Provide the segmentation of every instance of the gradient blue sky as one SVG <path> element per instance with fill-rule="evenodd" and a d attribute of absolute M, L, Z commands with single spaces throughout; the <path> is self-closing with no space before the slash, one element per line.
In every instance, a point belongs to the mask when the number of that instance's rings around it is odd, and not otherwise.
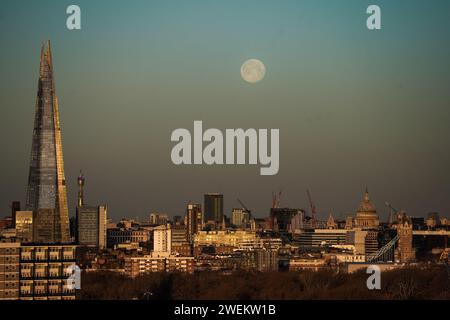
<path fill-rule="evenodd" d="M 306 189 L 310 188 L 321 216 L 325 217 L 331 210 L 338 218 L 354 212 L 367 185 L 381 216 L 386 217 L 385 200 L 417 217 L 436 210 L 448 216 L 450 209 L 450 89 L 450 1 L 251 1 L 41 1 L 5 0 L 0 7 L 0 108 L 0 128 L 2 157 L 0 188 L 0 216 L 8 214 L 8 202 L 25 199 L 37 83 L 40 43 L 48 38 L 52 41 L 57 94 L 59 98 L 65 162 L 71 213 L 75 214 L 76 177 L 81 168 L 87 177 L 86 198 L 90 204 L 108 204 L 114 220 L 127 215 L 145 217 L 151 210 L 183 215 L 187 201 L 201 202 L 204 192 L 224 192 L 226 213 L 238 205 L 235 199 L 239 197 L 259 216 L 268 216 L 272 191 L 282 189 L 282 206 L 307 208 Z M 170 133 L 177 128 L 192 128 L 193 120 L 203 120 L 204 127 L 227 128 L 280 128 L 280 174 L 270 177 L 261 177 L 257 166 L 176 167 L 170 161 Z M 240 65 L 248 58 L 260 58 L 267 67 L 266 79 L 254 85 L 246 84 L 239 76 Z M 66 30 L 66 6 L 77 3 L 82 9 L 82 31 Z M 368 31 L 365 25 L 368 4 L 378 4 L 382 10 L 382 31 Z"/>

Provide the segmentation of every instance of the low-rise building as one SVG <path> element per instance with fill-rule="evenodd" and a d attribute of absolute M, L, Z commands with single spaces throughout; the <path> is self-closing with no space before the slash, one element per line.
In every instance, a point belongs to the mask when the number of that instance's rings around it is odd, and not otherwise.
<path fill-rule="evenodd" d="M 240 230 L 234 231 L 200 231 L 196 233 L 194 240 L 194 245 L 197 246 L 217 245 L 215 246 L 225 245 L 235 247 L 239 247 L 243 242 L 251 240 L 256 240 L 260 237 L 255 233 L 257 232 Z"/>
<path fill-rule="evenodd" d="M 289 271 L 296 271 L 303 270 L 318 271 L 327 268 L 326 261 L 325 259 L 321 258 L 312 259 L 302 258 L 291 258 L 289 261 Z"/>
<path fill-rule="evenodd" d="M 129 257 L 125 258 L 125 273 L 130 277 L 136 277 L 155 272 L 179 272 L 194 273 L 194 257 L 169 256 L 171 255 L 164 256 L 154 255 L 147 255 L 145 256 L 133 257 Z"/>
<path fill-rule="evenodd" d="M 142 242 L 146 242 L 150 240 L 150 231 L 141 229 L 129 228 L 115 228 L 107 230 L 107 242 L 109 248 L 113 248 L 115 245 L 123 243 L 136 242 L 140 243 Z"/>
<path fill-rule="evenodd" d="M 346 243 L 346 235 L 348 230 L 344 229 L 315 229 L 312 231 L 307 231 L 294 235 L 294 239 L 296 243 L 300 246 L 307 247 L 318 247 L 328 245 L 337 245 Z"/>

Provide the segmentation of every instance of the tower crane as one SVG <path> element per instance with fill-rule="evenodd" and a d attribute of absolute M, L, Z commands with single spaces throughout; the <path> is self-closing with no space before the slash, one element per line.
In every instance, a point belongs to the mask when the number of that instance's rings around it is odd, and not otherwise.
<path fill-rule="evenodd" d="M 239 199 L 237 199 L 237 200 L 245 211 L 249 214 L 250 217 L 251 215 L 251 210 L 248 209 L 243 202 Z"/>
<path fill-rule="evenodd" d="M 386 201 L 385 204 L 390 210 L 389 212 L 388 223 L 391 224 L 392 224 L 392 213 L 398 214 L 399 212 L 398 210 L 393 207 L 392 206 L 389 202 Z"/>
<path fill-rule="evenodd" d="M 279 208 L 280 206 L 281 196 L 282 192 L 281 189 L 278 193 L 272 192 L 272 208 Z"/>
<path fill-rule="evenodd" d="M 309 189 L 306 190 L 310 206 L 312 219 L 312 227 L 315 228 L 316 226 L 316 208 L 314 203 L 313 203 L 311 195 Z"/>

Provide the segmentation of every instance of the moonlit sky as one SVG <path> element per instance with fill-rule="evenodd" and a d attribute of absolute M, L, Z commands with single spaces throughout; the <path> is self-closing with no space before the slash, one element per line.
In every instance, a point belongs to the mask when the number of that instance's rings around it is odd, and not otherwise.
<path fill-rule="evenodd" d="M 86 176 L 86 199 L 89 204 L 108 204 L 110 216 L 116 220 L 124 216 L 147 218 L 151 210 L 183 215 L 187 201 L 202 202 L 205 192 L 224 192 L 225 214 L 230 215 L 231 207 L 240 207 L 235 198 L 239 198 L 259 217 L 268 216 L 272 191 L 282 190 L 281 206 L 307 208 L 306 188 L 310 189 L 322 219 L 331 211 L 339 219 L 356 210 L 366 185 L 382 219 L 387 217 L 385 200 L 415 216 L 422 216 L 433 210 L 450 217 L 450 42 L 450 1 L 266 1 L 262 0 L 134 1 L 43 1 L 3 0 L 0 6 L 0 134 L 1 138 L 0 195 L 0 217 L 8 215 L 10 200 L 21 200 L 24 205 L 28 173 L 41 41 L 51 38 L 52 44 L 57 94 L 59 98 L 66 177 L 68 186 L 70 214 L 75 215 L 77 174 L 81 168 Z M 170 158 L 170 133 L 177 128 L 192 129 L 194 120 L 203 120 L 203 128 L 280 128 L 280 170 L 277 176 L 259 176 L 259 166 L 174 166 Z M 245 83 L 240 77 L 240 65 L 249 58 L 259 58 L 267 67 L 265 79 L 255 84 Z M 368 4 L 379 4 L 382 10 L 382 31 L 368 31 L 365 25 Z M 82 9 L 82 31 L 66 30 L 66 6 L 77 3 Z"/>

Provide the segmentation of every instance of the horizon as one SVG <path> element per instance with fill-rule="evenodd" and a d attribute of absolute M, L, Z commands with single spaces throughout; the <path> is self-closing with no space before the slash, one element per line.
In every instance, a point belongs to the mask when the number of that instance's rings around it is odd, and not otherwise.
<path fill-rule="evenodd" d="M 272 192 L 282 191 L 281 206 L 310 210 L 305 190 L 310 189 L 320 219 L 325 219 L 331 211 L 338 220 L 354 214 L 367 186 L 381 220 L 386 221 L 388 212 L 385 201 L 415 217 L 424 217 L 432 211 L 449 216 L 450 170 L 446 169 L 450 160 L 449 67 L 450 45 L 448 41 L 450 3 L 432 4 L 415 0 L 404 4 L 378 1 L 383 8 L 383 29 L 374 33 L 364 28 L 366 1 L 341 4 L 310 0 L 301 2 L 249 1 L 245 6 L 236 1 L 184 3 L 138 1 L 125 9 L 117 2 L 77 2 L 83 9 L 83 29 L 75 32 L 64 29 L 66 0 L 57 4 L 48 0 L 37 3 L 6 1 L 0 14 L 0 29 L 15 31 L 0 33 L 1 41 L 8 44 L 0 53 L 3 73 L 0 77 L 2 116 L 0 120 L 2 159 L 0 190 L 0 216 L 9 216 L 11 200 L 25 204 L 39 66 L 40 42 L 48 38 L 52 41 L 55 80 L 59 106 L 70 217 L 75 215 L 78 173 L 81 169 L 86 176 L 85 198 L 88 205 L 108 205 L 108 215 L 116 221 L 123 217 L 148 217 L 151 211 L 184 216 L 188 200 L 203 204 L 204 193 L 218 192 L 224 194 L 224 215 L 230 216 L 232 207 L 240 207 L 237 197 L 259 218 L 269 216 Z M 191 128 L 193 120 L 202 120 L 207 128 L 280 128 L 279 173 L 273 176 L 259 176 L 259 166 L 176 166 L 170 160 L 170 133 L 177 128 Z M 267 69 L 264 79 L 253 85 L 240 78 L 240 66 L 249 58 L 261 59 Z M 421 14 L 432 16 L 432 22 L 420 23 Z"/>

